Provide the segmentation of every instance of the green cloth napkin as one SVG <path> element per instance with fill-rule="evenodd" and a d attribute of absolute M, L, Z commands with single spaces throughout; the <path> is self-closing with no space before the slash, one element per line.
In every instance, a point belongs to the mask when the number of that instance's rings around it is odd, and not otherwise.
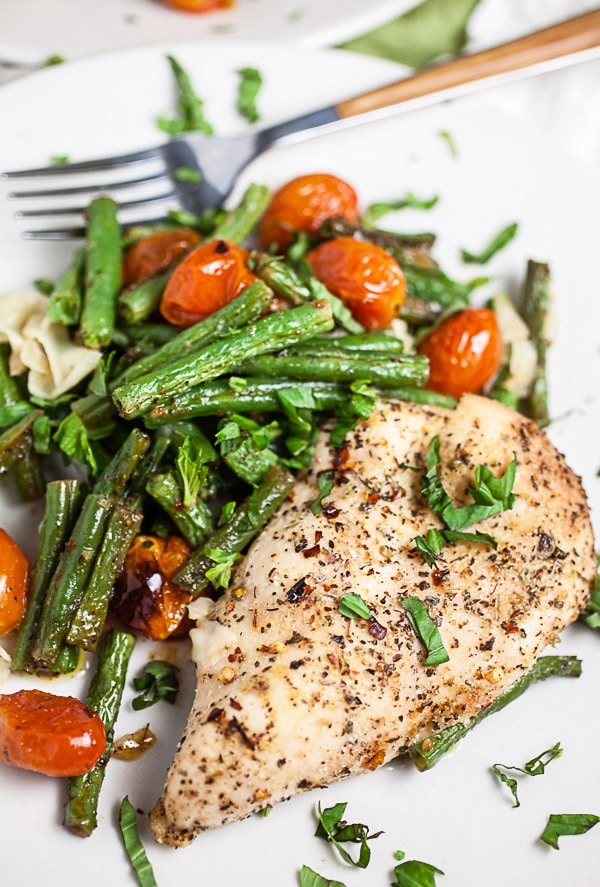
<path fill-rule="evenodd" d="M 467 39 L 467 27 L 470 17 L 480 0 L 425 0 L 421 4 L 389 22 L 363 35 L 340 44 L 337 48 L 354 51 L 383 58 L 418 69 L 424 67 L 440 57 L 457 55 L 463 48 Z"/>

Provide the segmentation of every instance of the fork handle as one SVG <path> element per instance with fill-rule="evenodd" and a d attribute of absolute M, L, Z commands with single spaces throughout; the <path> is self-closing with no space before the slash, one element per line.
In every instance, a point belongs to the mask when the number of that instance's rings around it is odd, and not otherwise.
<path fill-rule="evenodd" d="M 426 69 L 402 80 L 343 101 L 334 106 L 339 120 L 435 94 L 451 92 L 467 85 L 527 69 L 532 72 L 537 67 L 543 67 L 560 59 L 600 47 L 600 8 L 528 35 L 473 54 L 467 55 Z"/>

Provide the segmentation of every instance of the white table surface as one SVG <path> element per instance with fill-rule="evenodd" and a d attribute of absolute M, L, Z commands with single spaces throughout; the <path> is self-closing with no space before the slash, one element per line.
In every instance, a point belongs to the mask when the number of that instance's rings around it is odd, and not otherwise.
<path fill-rule="evenodd" d="M 100 52 L 169 41 L 245 39 L 288 42 L 307 47 L 329 46 L 377 26 L 410 8 L 417 0 L 338 0 L 238 0 L 230 10 L 194 15 L 170 9 L 158 0 L 7 0 L 0 0 L 0 83 L 22 74 L 55 52 L 71 60 Z M 579 161 L 597 163 L 600 158 L 600 61 L 592 61 L 511 85 L 495 88 L 490 95 L 506 111 L 529 118 L 533 115 L 541 131 Z M 478 50 L 599 6 L 598 0 L 481 0 L 470 22 L 468 50 Z"/>

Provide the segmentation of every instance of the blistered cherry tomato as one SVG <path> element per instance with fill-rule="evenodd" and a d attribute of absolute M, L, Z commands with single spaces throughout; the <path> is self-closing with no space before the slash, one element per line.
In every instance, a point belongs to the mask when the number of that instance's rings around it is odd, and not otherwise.
<path fill-rule="evenodd" d="M 19 547 L 14 541 L 4 530 L 0 528 L 0 636 L 4 636 L 17 627 L 23 617 L 29 583 L 29 562 Z"/>
<path fill-rule="evenodd" d="M 123 257 L 123 286 L 128 287 L 165 269 L 189 248 L 200 242 L 200 235 L 191 228 L 175 228 L 167 230 L 160 231 L 142 238 L 126 250 Z"/>
<path fill-rule="evenodd" d="M 503 355 L 503 346 L 501 333 L 495 314 L 487 308 L 467 308 L 449 316 L 422 339 L 417 350 L 428 357 L 430 362 L 430 373 L 427 388 L 459 398 L 462 394 L 478 392 L 500 367 Z"/>
<path fill-rule="evenodd" d="M 186 633 L 191 626 L 187 611 L 191 596 L 171 580 L 173 575 L 186 563 L 191 554 L 191 550 L 184 540 L 176 535 L 164 538 L 142 535 L 135 538 L 125 558 L 124 569 L 116 583 L 111 602 L 112 609 L 124 624 L 154 640 L 161 640 Z"/>
<path fill-rule="evenodd" d="M 292 241 L 294 232 L 303 232 L 307 234 L 316 234 L 321 224 L 328 218 L 340 216 L 351 222 L 357 222 L 359 217 L 357 194 L 351 185 L 334 175 L 322 173 L 316 173 L 298 177 L 288 182 L 276 191 L 261 221 L 258 232 L 260 247 L 265 250 L 275 249 L 282 252 L 286 250 Z"/>
<path fill-rule="evenodd" d="M 255 281 L 257 277 L 247 268 L 248 251 L 228 241 L 222 240 L 214 240 L 193 250 L 175 269 L 169 279 L 161 300 L 160 312 L 167 322 L 182 327 L 188 327 L 205 318 L 229 302 Z"/>
<path fill-rule="evenodd" d="M 398 316 L 406 295 L 406 282 L 403 272 L 394 258 L 379 246 L 347 237 L 341 237 L 322 243 L 306 255 L 315 275 L 331 292 L 340 297 L 356 319 L 369 330 L 384 329 Z"/>
<path fill-rule="evenodd" d="M 0 760 L 6 764 L 52 776 L 66 777 L 80 775 L 90 770 L 98 761 L 106 749 L 106 738 L 104 725 L 98 714 L 76 698 L 56 695 L 35 689 L 0 696 Z"/>
<path fill-rule="evenodd" d="M 189 12 L 198 13 L 207 12 L 213 10 L 229 8 L 234 5 L 235 0 L 164 0 L 168 6 L 181 10 Z"/>

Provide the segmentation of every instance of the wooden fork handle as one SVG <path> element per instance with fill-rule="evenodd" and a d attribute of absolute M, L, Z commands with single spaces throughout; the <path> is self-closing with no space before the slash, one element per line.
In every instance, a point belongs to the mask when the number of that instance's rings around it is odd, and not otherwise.
<path fill-rule="evenodd" d="M 465 85 L 540 65 L 600 46 L 600 9 L 598 9 L 503 44 L 431 67 L 400 81 L 341 102 L 335 106 L 338 117 L 342 119 L 377 110 L 435 93 L 450 91 Z"/>

